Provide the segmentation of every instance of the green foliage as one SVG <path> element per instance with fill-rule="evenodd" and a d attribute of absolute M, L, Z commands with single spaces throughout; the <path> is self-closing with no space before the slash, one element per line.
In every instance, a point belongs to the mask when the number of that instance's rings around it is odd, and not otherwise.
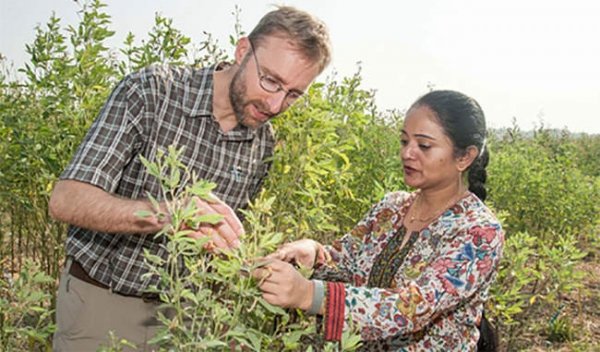
<path fill-rule="evenodd" d="M 536 278 L 540 276 L 539 273 L 532 264 L 532 260 L 536 255 L 535 248 L 536 238 L 526 233 L 514 233 L 506 240 L 504 248 L 504 259 L 501 263 L 501 267 L 498 274 L 497 284 L 492 287 L 491 293 L 494 303 L 493 310 L 496 316 L 499 316 L 504 324 L 508 326 L 516 324 L 515 317 L 519 314 L 523 312 L 526 307 L 534 303 L 537 297 L 528 290 Z"/>
<path fill-rule="evenodd" d="M 50 338 L 54 330 L 54 326 L 52 322 L 53 309 L 50 304 L 52 295 L 48 289 L 54 284 L 54 279 L 41 272 L 37 266 L 29 260 L 23 263 L 22 270 L 14 276 L 3 277 L 0 281 L 0 351 L 23 351 L 48 350 L 51 345 Z M 4 270 L 2 275 L 8 275 Z"/>
<path fill-rule="evenodd" d="M 548 332 L 548 340 L 552 342 L 563 342 L 570 341 L 574 339 L 575 333 L 574 329 L 570 321 L 561 316 L 560 315 L 564 306 L 561 305 L 557 311 L 549 321 L 547 330 Z"/>
<path fill-rule="evenodd" d="M 557 133 L 541 129 L 536 131 L 532 137 L 527 137 L 516 128 L 509 131 L 504 138 L 493 139 L 491 143 L 492 161 L 488 168 L 490 197 L 495 207 L 507 213 L 503 222 L 507 235 L 503 258 L 497 282 L 492 291 L 492 310 L 500 317 L 509 344 L 520 337 L 524 328 L 540 315 L 539 311 L 553 311 L 561 302 L 561 297 L 581 288 L 583 274 L 577 267 L 597 237 L 600 192 L 598 178 L 580 171 L 582 154 L 578 154 L 578 141 L 565 132 Z M 553 328 L 560 329 L 564 327 L 559 324 Z"/>
<path fill-rule="evenodd" d="M 109 331 L 109 341 L 107 345 L 101 345 L 97 350 L 97 352 L 122 352 L 125 348 L 130 349 L 136 349 L 137 346 L 135 344 L 131 343 L 125 339 L 118 338 L 114 333 L 115 332 Z"/>
<path fill-rule="evenodd" d="M 134 35 L 130 32 L 127 36 L 124 44 L 126 47 L 120 51 L 125 55 L 125 59 L 120 66 L 120 70 L 123 75 L 129 72 L 136 71 L 150 64 L 157 63 L 183 64 L 188 52 L 188 45 L 191 41 L 190 38 L 184 35 L 177 29 L 173 27 L 172 20 L 164 17 L 157 13 L 155 16 L 155 24 L 149 35 L 149 41 L 143 41 L 140 46 L 134 46 Z"/>
<path fill-rule="evenodd" d="M 263 299 L 256 280 L 250 274 L 256 268 L 265 264 L 260 258 L 272 252 L 284 237 L 276 230 L 271 222 L 273 198 L 265 198 L 263 194 L 246 213 L 248 234 L 242 239 L 243 245 L 239 250 L 210 254 L 206 250 L 209 238 L 194 239 L 188 235 L 202 223 L 214 223 L 222 219 L 207 215 L 200 215 L 194 197 L 210 201 L 214 184 L 197 180 L 179 160 L 181 152 L 170 147 L 167 153 L 160 151 L 153 163 L 144 158 L 143 162 L 149 173 L 160 181 L 166 205 L 160 208 L 156 199 L 151 198 L 159 217 L 165 210 L 170 216 L 170 223 L 155 237 L 162 240 L 161 248 L 167 253 L 166 258 L 146 252 L 145 257 L 150 271 L 145 275 L 154 275 L 160 279 L 159 284 L 150 288 L 150 292 L 158 294 L 163 302 L 158 316 L 163 326 L 151 341 L 162 349 L 183 351 L 247 349 L 255 351 L 266 350 L 297 350 L 302 338 L 314 332 L 314 325 L 307 320 L 297 321 L 296 314 L 271 305 Z M 356 336 L 347 335 L 348 350 L 356 344 Z"/>
<path fill-rule="evenodd" d="M 344 79 L 341 83 L 333 81 L 325 85 L 315 83 L 306 97 L 288 112 L 274 121 L 278 140 L 271 173 L 265 185 L 268 194 L 277 196 L 274 206 L 275 222 L 289 234 L 289 239 L 307 237 L 316 238 L 326 242 L 351 228 L 373 202 L 382 198 L 385 192 L 402 188 L 402 171 L 399 161 L 399 139 L 395 137 L 399 132 L 401 119 L 393 114 L 387 121 L 376 115 L 372 94 L 358 88 L 361 81 L 360 70 L 354 76 Z M 381 136 L 393 136 L 388 139 Z"/>
<path fill-rule="evenodd" d="M 594 220 L 600 211 L 598 199 L 600 199 L 600 188 L 594 185 L 594 179 L 583 174 L 577 166 L 572 142 L 559 140 L 548 142 L 542 134 L 531 140 L 526 139 L 502 140 L 492 145 L 492 162 L 488 168 L 490 196 L 496 208 L 508 211 L 510 215 L 505 223 L 509 233 L 527 231 L 548 240 L 556 234 L 572 233 L 583 234 L 593 231 Z"/>
<path fill-rule="evenodd" d="M 55 276 L 58 272 L 58 262 L 61 257 L 65 227 L 52 222 L 46 211 L 49 193 L 55 180 L 65 166 L 109 91 L 114 74 L 108 51 L 103 42 L 113 34 L 107 27 L 109 23 L 108 16 L 100 11 L 103 5 L 95 1 L 85 5 L 82 10 L 82 22 L 76 27 L 68 27 L 69 38 L 61 33 L 59 19 L 52 16 L 45 29 L 37 28 L 35 42 L 25 47 L 32 60 L 21 70 L 27 79 L 23 84 L 15 82 L 3 86 L 0 98 L 0 137 L 3 141 L 0 147 L 0 173 L 3 177 L 0 183 L 0 210 L 8 219 L 0 231 L 12 237 L 10 252 L 3 247 L 0 251 L 0 256 L 10 255 L 13 262 L 19 262 L 21 257 L 34 257 L 42 264 L 43 269 Z M 36 236 L 45 240 L 40 241 Z"/>
<path fill-rule="evenodd" d="M 600 155 L 600 140 L 597 136 L 583 135 L 573 140 L 576 150 L 573 152 L 577 159 L 577 163 L 578 167 L 584 175 L 597 178 L 600 177 Z"/>
<path fill-rule="evenodd" d="M 254 258 L 262 256 L 279 243 L 303 236 L 327 242 L 348 230 L 384 193 L 405 188 L 399 156 L 402 113 L 376 111 L 373 92 L 362 90 L 360 67 L 354 76 L 314 84 L 305 98 L 274 122 L 278 143 L 265 189 L 246 216 L 244 247 L 238 252 L 209 257 L 201 241 L 190 241 L 183 228 L 197 226 L 198 222 L 218 220 L 196 217 L 192 204 L 181 201 L 181 192 L 205 197 L 211 185 L 196 182 L 178 162 L 176 150 L 164 154 L 166 169 L 146 160 L 147 168 L 163 179 L 164 199 L 170 200 L 173 224 L 164 248 L 173 255 L 166 261 L 149 255 L 148 262 L 154 266 L 152 273 L 162 278 L 161 291 L 167 303 L 162 317 L 165 328 L 156 343 L 166 348 L 183 349 L 226 345 L 230 349 L 301 349 L 314 329 L 309 318 L 269 306 L 261 299 L 253 281 L 243 274 L 255 265 Z M 109 50 L 105 43 L 113 34 L 103 3 L 93 0 L 82 3 L 79 24 L 63 29 L 56 15 L 35 29 L 35 39 L 25 47 L 31 59 L 20 71 L 25 79 L 18 81 L 5 69 L 0 74 L 0 253 L 2 273 L 0 306 L 2 350 L 27 350 L 45 347 L 53 327 L 51 321 L 53 283 L 31 273 L 28 258 L 37 263 L 41 271 L 57 278 L 66 228 L 48 218 L 47 203 L 53 184 L 68 162 L 116 82 L 129 72 L 154 62 L 206 66 L 229 57 L 209 32 L 200 43 L 195 43 L 174 26 L 173 21 L 158 14 L 147 38 L 126 37 L 123 49 Z M 501 268 L 488 305 L 491 318 L 498 322 L 504 342 L 512 347 L 525 330 L 532 329 L 532 318 L 541 316 L 548 322 L 567 294 L 580 289 L 582 274 L 576 269 L 585 254 L 600 246 L 600 176 L 599 171 L 600 137 L 552 131 L 540 127 L 532 136 L 522 133 L 516 125 L 503 136 L 490 137 L 491 163 L 488 168 L 489 202 L 501 214 L 507 237 Z M 572 338 L 566 315 L 537 330 L 557 341 Z M 243 33 L 236 6 L 234 34 L 228 40 L 232 46 Z M 114 336 L 108 350 L 118 350 L 127 344 Z M 175 258 L 188 269 L 183 272 L 173 272 Z M 345 348 L 351 348 L 353 336 L 347 337 Z M 192 188 L 176 187 L 187 183 Z M 201 317 L 219 317 L 209 321 Z"/>

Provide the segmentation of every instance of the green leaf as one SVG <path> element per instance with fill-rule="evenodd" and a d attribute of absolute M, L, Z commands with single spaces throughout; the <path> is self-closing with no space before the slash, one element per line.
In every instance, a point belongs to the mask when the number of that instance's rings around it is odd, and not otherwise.
<path fill-rule="evenodd" d="M 267 302 L 262 298 L 259 298 L 259 303 L 270 313 L 277 315 L 285 315 L 286 313 L 284 309 L 280 307 L 272 305 Z"/>
<path fill-rule="evenodd" d="M 148 218 L 153 216 L 154 214 L 154 212 L 147 210 L 137 210 L 139 211 L 135 211 L 134 214 L 137 217 L 144 218 Z"/>
<path fill-rule="evenodd" d="M 160 330 L 155 337 L 154 337 L 148 341 L 148 344 L 153 345 L 160 345 L 169 341 L 172 339 L 172 335 L 170 334 L 168 330 Z"/>
<path fill-rule="evenodd" d="M 223 220 L 223 216 L 219 214 L 206 214 L 204 215 L 200 215 L 196 217 L 196 221 L 200 223 L 207 223 L 213 225 L 218 223 L 222 221 Z"/>
<path fill-rule="evenodd" d="M 201 341 L 200 347 L 203 348 L 211 348 L 222 347 L 226 347 L 227 345 L 226 343 L 218 340 L 213 340 L 205 340 Z"/>

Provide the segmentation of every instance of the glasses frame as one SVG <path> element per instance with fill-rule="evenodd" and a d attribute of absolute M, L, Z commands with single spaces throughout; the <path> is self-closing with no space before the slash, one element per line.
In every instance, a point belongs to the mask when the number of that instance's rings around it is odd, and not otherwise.
<path fill-rule="evenodd" d="M 283 91 L 285 94 L 284 98 L 282 101 L 282 106 L 288 107 L 291 105 L 304 95 L 304 93 L 296 90 L 289 90 L 283 87 L 283 86 L 279 80 L 267 74 L 264 74 L 261 69 L 256 55 L 255 50 L 253 43 L 249 39 L 250 48 L 252 52 L 256 65 L 259 82 L 260 87 L 266 92 L 275 94 Z"/>

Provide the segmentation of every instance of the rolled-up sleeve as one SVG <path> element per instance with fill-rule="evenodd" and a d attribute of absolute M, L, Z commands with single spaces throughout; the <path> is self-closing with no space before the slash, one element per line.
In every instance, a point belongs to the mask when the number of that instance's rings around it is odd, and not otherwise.
<path fill-rule="evenodd" d="M 67 179 L 81 181 L 91 184 L 111 193 L 115 191 L 121 178 L 125 166 L 135 155 L 135 150 L 143 141 L 143 128 L 141 123 L 145 108 L 144 97 L 139 86 L 130 75 L 123 79 L 112 92 L 109 98 L 101 110 L 75 154 L 72 160 L 61 175 L 60 179 Z"/>

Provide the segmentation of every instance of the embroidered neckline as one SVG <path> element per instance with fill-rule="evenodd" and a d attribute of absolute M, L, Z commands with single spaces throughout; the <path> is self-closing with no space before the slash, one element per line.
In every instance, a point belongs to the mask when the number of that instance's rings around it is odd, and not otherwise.
<path fill-rule="evenodd" d="M 392 286 L 392 282 L 401 265 L 403 264 L 408 253 L 415 243 L 419 236 L 419 232 L 415 231 L 411 232 L 409 239 L 403 247 L 402 243 L 406 234 L 406 229 L 403 225 L 397 229 L 381 252 L 376 258 L 370 273 L 367 285 L 369 287 L 383 287 L 388 288 Z"/>

